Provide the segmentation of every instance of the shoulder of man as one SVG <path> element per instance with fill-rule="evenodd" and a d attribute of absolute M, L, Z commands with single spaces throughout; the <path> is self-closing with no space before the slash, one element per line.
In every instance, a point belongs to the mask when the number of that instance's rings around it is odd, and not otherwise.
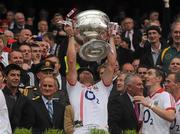
<path fill-rule="evenodd" d="M 164 49 L 163 50 L 161 54 L 161 62 L 163 62 L 163 60 L 167 52 L 170 48 L 171 47 L 168 47 Z"/>
<path fill-rule="evenodd" d="M 36 101 L 40 99 L 42 97 L 38 96 L 36 96 L 32 98 L 32 101 Z"/>

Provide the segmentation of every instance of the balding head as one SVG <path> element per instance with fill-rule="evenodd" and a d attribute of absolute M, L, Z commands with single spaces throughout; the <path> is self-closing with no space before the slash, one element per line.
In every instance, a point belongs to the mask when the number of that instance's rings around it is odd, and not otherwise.
<path fill-rule="evenodd" d="M 15 15 L 15 21 L 17 24 L 22 26 L 25 25 L 25 17 L 23 13 L 19 12 L 18 11 Z"/>

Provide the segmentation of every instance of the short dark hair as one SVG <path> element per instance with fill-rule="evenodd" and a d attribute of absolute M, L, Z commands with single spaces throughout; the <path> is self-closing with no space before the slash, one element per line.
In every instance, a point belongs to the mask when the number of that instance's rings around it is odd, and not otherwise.
<path fill-rule="evenodd" d="M 161 77 L 164 78 L 165 76 L 165 74 L 163 72 L 161 68 L 157 67 L 153 67 L 148 69 L 154 69 L 155 71 L 155 73 L 157 77 Z"/>
<path fill-rule="evenodd" d="M 161 28 L 160 27 L 155 25 L 151 25 L 150 27 L 149 25 L 146 29 L 146 32 L 148 36 L 148 31 L 152 30 L 156 30 L 160 35 L 161 33 Z"/>
<path fill-rule="evenodd" d="M 21 67 L 15 64 L 9 64 L 9 65 L 5 67 L 4 72 L 5 75 L 7 76 L 8 75 L 10 71 L 15 70 L 21 71 L 20 72 L 21 74 L 22 68 Z"/>

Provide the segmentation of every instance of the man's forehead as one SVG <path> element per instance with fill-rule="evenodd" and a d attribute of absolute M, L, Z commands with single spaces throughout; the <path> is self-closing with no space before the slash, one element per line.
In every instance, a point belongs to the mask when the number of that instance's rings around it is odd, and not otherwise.
<path fill-rule="evenodd" d="M 16 56 L 20 57 L 18 56 L 22 57 L 22 53 L 20 52 L 12 52 L 11 55 L 13 57 L 18 57 Z"/>
<path fill-rule="evenodd" d="M 20 74 L 20 70 L 18 70 L 12 69 L 14 70 L 10 70 L 9 73 L 9 74 L 12 73 L 16 73 Z"/>
<path fill-rule="evenodd" d="M 155 73 L 156 70 L 154 69 L 148 69 L 147 73 Z"/>

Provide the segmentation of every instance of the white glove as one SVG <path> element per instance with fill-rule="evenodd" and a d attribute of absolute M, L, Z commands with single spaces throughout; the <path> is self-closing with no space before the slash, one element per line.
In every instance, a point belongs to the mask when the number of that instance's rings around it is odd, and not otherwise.
<path fill-rule="evenodd" d="M 165 5 L 163 5 L 167 8 L 169 8 L 170 4 L 169 6 L 169 1 L 171 0 L 163 0 L 163 1 Z"/>
<path fill-rule="evenodd" d="M 163 0 L 164 3 L 169 3 L 169 0 Z"/>

